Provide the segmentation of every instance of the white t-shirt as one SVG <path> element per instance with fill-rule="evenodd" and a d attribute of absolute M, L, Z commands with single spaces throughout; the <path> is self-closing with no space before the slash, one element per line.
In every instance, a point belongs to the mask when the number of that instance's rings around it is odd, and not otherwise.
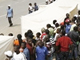
<path fill-rule="evenodd" d="M 15 60 L 27 60 L 24 54 L 22 53 L 16 54 L 14 51 L 13 58 Z"/>
<path fill-rule="evenodd" d="M 29 6 L 30 11 L 33 11 L 33 7 L 31 6 Z"/>
<path fill-rule="evenodd" d="M 76 25 L 77 24 L 73 24 L 71 27 L 70 31 L 74 31 L 73 30 Z"/>
<path fill-rule="evenodd" d="M 54 39 L 55 42 L 57 38 L 57 36 L 60 34 L 56 33 Z"/>

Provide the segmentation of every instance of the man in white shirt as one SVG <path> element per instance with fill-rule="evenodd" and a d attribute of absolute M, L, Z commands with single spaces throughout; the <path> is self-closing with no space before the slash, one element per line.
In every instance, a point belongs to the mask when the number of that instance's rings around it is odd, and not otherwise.
<path fill-rule="evenodd" d="M 28 7 L 29 13 L 29 14 L 33 12 L 33 10 L 32 3 L 29 3 L 29 9 Z"/>
<path fill-rule="evenodd" d="M 73 31 L 73 29 L 76 25 L 74 21 L 73 22 L 72 20 L 71 25 L 70 31 Z"/>
<path fill-rule="evenodd" d="M 14 48 L 13 59 L 16 60 L 27 60 L 24 54 L 19 51 L 20 47 L 19 46 L 15 46 Z"/>

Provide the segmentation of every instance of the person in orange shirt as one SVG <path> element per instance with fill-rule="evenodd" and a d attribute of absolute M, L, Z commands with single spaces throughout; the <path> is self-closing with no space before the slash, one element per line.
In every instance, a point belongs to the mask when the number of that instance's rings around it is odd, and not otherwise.
<path fill-rule="evenodd" d="M 14 46 L 21 46 L 22 41 L 23 43 L 22 39 L 22 35 L 20 34 L 19 34 L 18 33 L 17 38 L 18 39 L 14 40 Z"/>

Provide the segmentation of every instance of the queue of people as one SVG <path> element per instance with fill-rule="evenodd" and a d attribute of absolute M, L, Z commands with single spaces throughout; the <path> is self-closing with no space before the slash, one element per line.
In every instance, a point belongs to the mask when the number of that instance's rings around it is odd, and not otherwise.
<path fill-rule="evenodd" d="M 80 11 L 79 9 L 78 14 L 77 16 L 73 16 L 72 20 L 70 20 L 68 12 L 66 15 L 66 17 L 65 17 L 63 22 L 59 23 L 58 24 L 57 20 L 53 20 L 53 26 L 50 25 L 52 24 L 48 24 L 46 25 L 47 29 L 46 29 L 43 27 L 42 26 L 41 33 L 39 32 L 36 33 L 36 35 L 35 37 L 32 31 L 33 30 L 27 30 L 29 31 L 25 32 L 24 37 L 25 35 L 25 39 L 22 39 L 22 35 L 20 34 L 17 35 L 17 39 L 15 39 L 13 44 L 14 50 L 13 52 L 9 51 L 5 52 L 4 54 L 5 54 L 7 58 L 4 60 L 50 60 L 54 59 L 53 57 L 55 56 L 55 59 L 58 60 L 79 60 L 80 54 L 80 21 L 79 23 L 80 18 L 79 20 L 80 14 L 79 15 Z M 9 36 L 13 36 L 12 32 L 11 34 L 10 32 Z"/>

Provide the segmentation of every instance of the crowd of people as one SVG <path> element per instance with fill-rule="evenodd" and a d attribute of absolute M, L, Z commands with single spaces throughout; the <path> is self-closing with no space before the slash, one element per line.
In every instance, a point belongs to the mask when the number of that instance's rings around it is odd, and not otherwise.
<path fill-rule="evenodd" d="M 59 23 L 58 24 L 57 20 L 53 20 L 53 26 L 50 25 L 52 24 L 48 24 L 46 25 L 47 29 L 46 29 L 43 27 L 42 26 L 41 33 L 39 32 L 36 33 L 36 35 L 35 37 L 33 33 L 32 30 L 30 30 L 26 31 L 24 35 L 25 37 L 25 39 L 22 39 L 22 35 L 20 34 L 17 35 L 17 39 L 13 41 L 15 42 L 13 44 L 14 50 L 13 52 L 9 51 L 6 51 L 4 54 L 6 55 L 7 59 L 4 60 L 52 60 L 55 55 L 55 59 L 58 60 L 79 60 L 80 54 L 80 9 L 78 12 L 78 15 L 74 15 L 72 19 L 70 21 L 70 16 L 68 12 L 66 15 L 66 17 L 65 17 L 63 22 Z M 9 36 L 13 36 L 12 32 L 11 34 L 10 32 Z"/>

